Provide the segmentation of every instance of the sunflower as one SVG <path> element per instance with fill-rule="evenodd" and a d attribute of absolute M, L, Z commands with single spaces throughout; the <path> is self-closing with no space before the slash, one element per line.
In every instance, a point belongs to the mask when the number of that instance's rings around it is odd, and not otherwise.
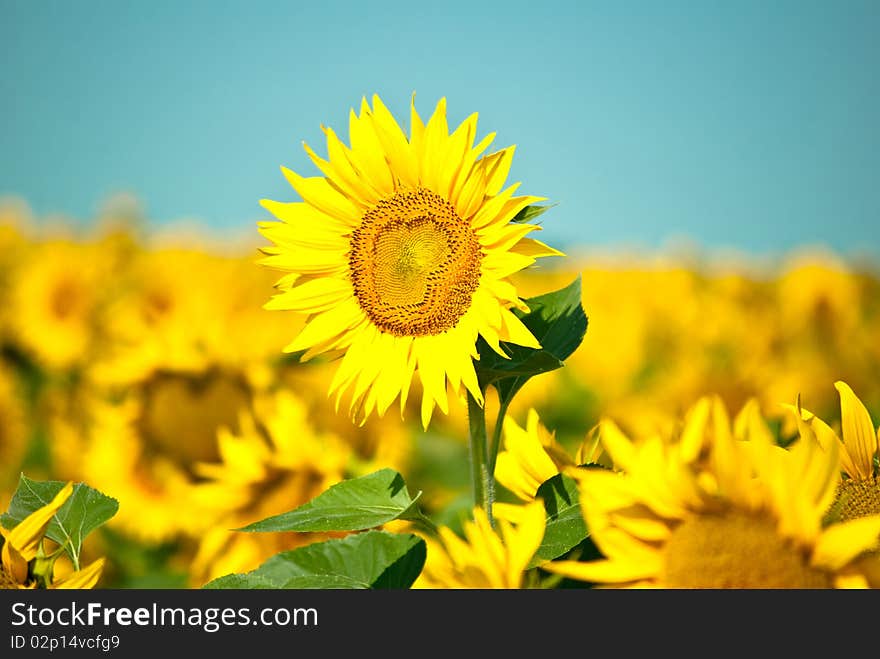
<path fill-rule="evenodd" d="M 16 200 L 0 198 L 0 300 L 11 300 L 13 274 L 21 261 L 28 245 L 23 230 L 29 222 L 29 212 L 26 205 Z M 0 304 L 0 336 L 4 339 L 8 331 L 7 327 L 10 322 L 10 303 Z"/>
<path fill-rule="evenodd" d="M 631 438 L 611 418 L 603 418 L 596 428 L 597 444 L 594 449 L 592 462 L 619 471 L 625 471 L 638 453 L 631 447 L 648 441 L 659 441 L 665 445 L 677 445 L 678 457 L 686 463 L 701 466 L 706 459 L 716 436 L 732 436 L 737 440 L 775 444 L 776 439 L 762 413 L 757 399 L 749 399 L 732 420 L 722 399 L 717 395 L 707 395 L 698 399 L 684 414 L 682 419 L 663 418 L 643 433 Z"/>
<path fill-rule="evenodd" d="M 0 538 L 2 545 L 0 552 L 0 589 L 26 589 L 41 586 L 53 589 L 82 589 L 93 588 L 99 579 L 103 568 L 104 559 L 102 558 L 57 580 L 53 578 L 54 563 L 59 553 L 47 556 L 43 549 L 44 536 L 53 517 L 73 493 L 73 483 L 67 483 L 56 495 L 51 502 L 34 511 L 9 531 L 0 528 Z M 36 562 L 44 563 L 34 570 Z M 37 573 L 41 573 L 38 579 Z"/>
<path fill-rule="evenodd" d="M 302 533 L 250 533 L 229 531 L 303 505 L 345 477 L 352 450 L 336 435 L 314 432 L 305 403 L 288 391 L 263 397 L 256 402 L 254 414 L 243 414 L 237 434 L 221 429 L 218 438 L 220 460 L 196 464 L 196 472 L 202 480 L 192 491 L 193 501 L 211 512 L 214 522 L 202 536 L 191 569 L 192 579 L 200 584 L 223 574 L 252 570 L 275 553 L 326 538 L 326 534 Z"/>
<path fill-rule="evenodd" d="M 518 507 L 515 524 L 506 519 L 497 520 L 498 530 L 493 529 L 485 512 L 479 508 L 473 509 L 474 520 L 464 522 L 464 540 L 447 527 L 439 528 L 439 539 L 426 538 L 427 556 L 424 568 L 414 585 L 415 588 L 444 589 L 463 589 L 467 588 L 486 589 L 517 589 L 522 587 L 524 574 L 543 538 L 546 520 L 544 506 L 539 500 Z"/>
<path fill-rule="evenodd" d="M 95 245 L 58 240 L 32 245 L 26 259 L 14 272 L 9 319 L 14 341 L 26 353 L 30 355 L 42 366 L 53 371 L 69 369 L 84 365 L 92 358 L 98 345 L 99 312 L 107 289 L 105 284 L 110 265 L 107 261 L 107 253 Z"/>
<path fill-rule="evenodd" d="M 18 470 L 21 465 L 27 445 L 27 429 L 25 419 L 25 403 L 12 374 L 0 364 L 0 490 L 19 476 Z"/>
<path fill-rule="evenodd" d="M 739 441 L 723 430 L 713 434 L 703 461 L 698 467 L 684 455 L 680 444 L 666 444 L 658 438 L 635 444 L 605 445 L 617 463 L 625 464 L 625 473 L 602 470 L 577 470 L 583 514 L 594 541 L 606 559 L 591 562 L 561 561 L 544 564 L 548 571 L 597 584 L 676 588 L 820 588 L 868 585 L 871 572 L 876 569 L 856 559 L 879 543 L 880 514 L 823 527 L 823 519 L 839 483 L 839 464 L 836 444 L 826 454 L 813 442 L 797 442 L 789 451 L 761 440 Z"/>
<path fill-rule="evenodd" d="M 210 371 L 202 374 L 163 373 L 128 391 L 120 401 L 107 401 L 93 396 L 86 411 L 85 432 L 76 466 L 84 479 L 120 500 L 120 511 L 109 524 L 132 537 L 148 543 L 162 542 L 185 536 L 196 536 L 210 524 L 210 510 L 197 504 L 192 494 L 199 480 L 195 467 L 199 462 L 216 460 L 218 456 L 217 437 L 221 427 L 237 431 L 240 411 L 250 409 L 251 392 L 238 377 L 219 371 Z"/>
<path fill-rule="evenodd" d="M 801 437 L 809 441 L 816 441 L 827 451 L 839 449 L 844 478 L 839 482 L 837 497 L 831 508 L 842 521 L 880 514 L 880 483 L 876 458 L 880 444 L 880 426 L 875 430 L 869 412 L 846 382 L 839 381 L 834 384 L 840 395 L 842 431 L 840 437 L 823 421 L 798 405 L 792 409 L 796 411 Z"/>
<path fill-rule="evenodd" d="M 120 499 L 122 506 L 111 524 L 128 535 L 151 543 L 200 534 L 209 522 L 209 512 L 196 505 L 178 506 L 179 501 L 189 501 L 201 479 L 196 472 L 197 463 L 220 460 L 217 439 L 221 427 L 238 434 L 241 412 L 251 410 L 256 395 L 273 383 L 270 361 L 280 354 L 281 341 L 272 354 L 250 346 L 273 334 L 272 315 L 261 308 L 262 291 L 267 282 L 249 261 L 182 249 L 167 248 L 140 252 L 129 265 L 122 293 L 113 301 L 107 329 L 112 344 L 88 373 L 94 391 L 88 404 L 73 410 L 65 402 L 53 418 L 53 435 L 64 440 L 53 442 L 53 457 L 78 475 Z"/>
<path fill-rule="evenodd" d="M 303 352 L 304 360 L 321 353 L 344 354 L 328 392 L 338 400 L 351 389 L 351 415 L 363 419 L 375 410 L 381 416 L 399 394 L 402 412 L 416 371 L 422 384 L 421 421 L 426 428 L 436 406 L 448 414 L 448 388 L 461 397 L 466 392 L 483 403 L 472 359 L 477 357 L 475 342 L 480 335 L 501 355 L 500 341 L 537 348 L 540 344 L 510 309 L 528 310 L 508 276 L 533 264 L 536 258 L 560 253 L 525 235 L 540 227 L 511 221 L 520 210 L 542 198 L 531 196 L 514 196 L 518 183 L 502 189 L 511 165 L 514 146 L 483 156 L 494 137 L 493 133 L 475 145 L 477 114 L 473 114 L 449 134 L 445 99 L 441 99 L 426 125 L 411 104 L 411 130 L 408 138 L 376 94 L 371 108 L 364 98 L 358 115 L 352 109 L 349 120 L 351 147 L 344 145 L 331 128 L 324 128 L 329 155 L 326 161 L 306 145 L 306 152 L 325 176 L 305 178 L 283 167 L 284 176 L 304 201 L 291 203 L 264 200 L 260 203 L 280 221 L 259 223 L 261 234 L 275 244 L 264 248 L 263 264 L 288 272 L 275 285 L 280 291 L 265 307 L 309 314 L 305 327 L 284 351 Z"/>
<path fill-rule="evenodd" d="M 158 372 L 203 372 L 215 367 L 242 372 L 250 380 L 265 382 L 267 366 L 284 344 L 281 332 L 290 330 L 261 308 L 264 289 L 269 280 L 248 260 L 177 248 L 138 251 L 128 265 L 120 287 L 122 291 L 108 309 L 106 327 L 109 346 L 100 360 L 90 368 L 90 379 L 103 386 L 126 386 L 146 380 Z"/>

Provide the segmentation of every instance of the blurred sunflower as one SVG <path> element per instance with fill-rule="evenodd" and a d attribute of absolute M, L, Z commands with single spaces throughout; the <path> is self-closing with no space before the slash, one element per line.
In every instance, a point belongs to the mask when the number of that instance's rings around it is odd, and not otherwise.
<path fill-rule="evenodd" d="M 414 584 L 413 588 L 442 589 L 490 588 L 499 589 L 517 589 L 523 587 L 524 574 L 543 538 L 545 527 L 545 512 L 543 504 L 538 500 L 518 507 L 515 524 L 505 519 L 497 520 L 498 530 L 493 529 L 484 511 L 478 508 L 473 510 L 474 520 L 464 522 L 464 540 L 447 527 L 439 528 L 439 540 L 427 537 L 427 558 L 422 572 Z"/>
<path fill-rule="evenodd" d="M 581 507 L 593 539 L 606 559 L 592 562 L 560 561 L 542 565 L 548 571 L 593 583 L 635 587 L 693 588 L 824 588 L 868 585 L 871 572 L 855 560 L 879 543 L 880 515 L 825 526 L 821 523 L 839 482 L 839 465 L 836 445 L 826 454 L 812 442 L 798 442 L 790 451 L 761 441 L 738 441 L 724 431 L 713 434 L 704 463 L 699 468 L 685 458 L 680 444 L 666 444 L 657 437 L 640 444 L 605 445 L 615 461 L 626 466 L 624 474 L 601 470 L 575 470 L 581 493 Z"/>
<path fill-rule="evenodd" d="M 254 329 L 260 324 L 252 316 L 272 316 L 261 308 L 255 278 L 248 275 L 252 268 L 243 260 L 171 248 L 142 252 L 130 265 L 123 293 L 114 301 L 108 331 L 112 345 L 88 373 L 97 400 L 75 416 L 90 416 L 77 426 L 82 438 L 79 460 L 71 450 L 63 451 L 82 472 L 82 477 L 121 500 L 120 512 L 111 524 L 144 541 L 159 542 L 182 536 L 196 537 L 208 524 L 209 515 L 197 505 L 179 506 L 180 501 L 189 501 L 198 482 L 197 463 L 220 460 L 217 438 L 221 428 L 238 434 L 241 413 L 251 411 L 255 395 L 274 383 L 267 351 L 242 348 L 254 336 L 268 337 L 272 330 Z M 61 436 L 61 427 L 73 427 L 71 414 L 57 422 L 56 436 Z"/>
<path fill-rule="evenodd" d="M 56 495 L 51 502 L 34 511 L 9 531 L 0 528 L 0 541 L 2 545 L 0 556 L 0 589 L 25 589 L 41 587 L 52 589 L 84 589 L 93 588 L 99 579 L 104 565 L 104 559 L 100 558 L 81 569 L 71 572 L 60 578 L 54 577 L 54 565 L 62 550 L 58 549 L 50 555 L 45 554 L 43 543 L 46 531 L 53 517 L 73 493 L 73 483 L 67 483 Z"/>
<path fill-rule="evenodd" d="M 305 149 L 324 177 L 304 178 L 285 168 L 283 173 L 304 201 L 289 203 L 264 200 L 262 204 L 281 222 L 260 222 L 261 233 L 275 245 L 263 248 L 264 264 L 288 272 L 276 285 L 280 291 L 265 307 L 309 314 L 305 327 L 284 351 L 303 352 L 303 360 L 324 352 L 344 353 L 329 390 L 338 399 L 351 388 L 351 415 L 365 419 L 375 409 L 381 417 L 399 393 L 403 411 L 415 371 L 422 383 L 421 420 L 426 428 L 435 406 L 448 413 L 448 385 L 458 397 L 466 391 L 483 403 L 472 360 L 478 335 L 501 354 L 500 341 L 539 348 L 539 342 L 509 309 L 527 309 L 508 276 L 533 264 L 536 258 L 560 253 L 525 236 L 540 227 L 510 222 L 519 211 L 542 198 L 513 195 L 519 184 L 502 189 L 513 158 L 513 146 L 482 157 L 494 137 L 493 133 L 474 146 L 477 116 L 473 114 L 449 134 L 445 99 L 441 99 L 426 126 L 412 104 L 410 137 L 406 136 L 384 104 L 374 94 L 372 109 L 364 98 L 358 115 L 352 109 L 349 121 L 351 147 L 344 145 L 330 128 L 326 128 L 328 161 Z"/>
<path fill-rule="evenodd" d="M 880 426 L 876 431 L 868 411 L 846 382 L 839 381 L 834 384 L 840 395 L 841 420 L 842 430 L 840 436 L 826 423 L 799 405 L 793 409 L 797 412 L 801 437 L 808 441 L 816 441 L 826 451 L 839 450 L 842 470 L 845 476 L 839 484 L 836 500 L 831 508 L 842 521 L 880 514 L 880 487 L 877 458 L 880 447 Z"/>
<path fill-rule="evenodd" d="M 108 254 L 94 245 L 57 240 L 31 245 L 26 259 L 16 269 L 12 286 L 10 321 L 14 342 L 46 369 L 57 371 L 81 366 L 89 362 L 100 343 L 96 338 L 100 323 L 98 315 L 107 291 Z"/>
<path fill-rule="evenodd" d="M 846 340 L 858 323 L 861 305 L 858 281 L 848 266 L 838 258 L 823 252 L 805 252 L 790 256 L 777 281 L 780 319 L 787 333 L 811 338 L 815 335 L 825 343 L 839 339 Z"/>
<path fill-rule="evenodd" d="M 335 435 L 313 431 L 305 403 L 288 391 L 257 400 L 255 415 L 243 415 L 238 434 L 222 429 L 219 434 L 219 462 L 197 464 L 196 471 L 203 480 L 192 492 L 204 508 L 211 510 L 214 521 L 201 537 L 198 552 L 192 563 L 191 576 L 195 583 L 200 584 L 224 574 L 251 570 L 275 553 L 327 538 L 324 534 L 304 533 L 244 533 L 231 530 L 302 505 L 345 477 L 352 450 Z"/>
<path fill-rule="evenodd" d="M 628 436 L 613 419 L 605 418 L 601 420 L 596 429 L 597 443 L 593 462 L 620 471 L 626 471 L 636 458 L 638 452 L 633 450 L 633 446 L 659 441 L 665 445 L 675 445 L 679 459 L 685 463 L 700 467 L 708 457 L 715 438 L 732 436 L 736 440 L 744 442 L 752 441 L 767 445 L 776 444 L 776 438 L 761 410 L 757 399 L 750 398 L 731 421 L 726 404 L 720 396 L 714 394 L 703 396 L 686 411 L 680 419 L 665 418 L 642 434 Z"/>
<path fill-rule="evenodd" d="M 25 417 L 24 403 L 12 374 L 5 368 L 0 365 L 0 492 L 4 491 L 5 487 L 12 484 L 18 477 L 18 471 L 21 465 L 27 445 L 28 438 Z"/>
<path fill-rule="evenodd" d="M 281 332 L 289 331 L 261 308 L 261 291 L 267 279 L 254 276 L 252 264 L 244 259 L 229 258 L 190 250 L 166 248 L 140 251 L 128 266 L 121 286 L 122 292 L 113 302 L 107 315 L 108 353 L 91 368 L 90 377 L 97 383 L 107 386 L 123 386 L 143 381 L 160 371 L 196 373 L 217 367 L 241 372 L 250 379 L 265 381 L 265 364 L 283 344 Z M 179 285 L 185 279 L 187 286 Z"/>
<path fill-rule="evenodd" d="M 311 425 L 316 431 L 337 436 L 352 448 L 352 470 L 360 475 L 384 467 L 390 467 L 402 472 L 408 470 L 414 449 L 412 427 L 389 417 L 369 417 L 361 426 L 355 426 L 346 417 L 336 413 L 332 402 L 325 394 L 333 376 L 333 364 L 320 359 L 315 359 L 305 363 L 287 362 L 275 369 L 277 389 L 287 390 L 303 401 L 311 412 Z"/>
<path fill-rule="evenodd" d="M 0 300 L 7 301 L 11 300 L 13 280 L 13 274 L 24 256 L 28 244 L 23 232 L 24 225 L 29 222 L 29 212 L 26 205 L 12 200 L 0 199 Z M 0 305 L 0 344 L 5 340 L 10 320 L 11 305 L 6 302 Z"/>
<path fill-rule="evenodd" d="M 169 540 L 183 535 L 196 536 L 210 524 L 208 514 L 193 498 L 193 489 L 200 478 L 196 474 L 197 462 L 218 460 L 217 433 L 222 427 L 238 432 L 239 413 L 250 408 L 250 391 L 239 379 L 219 371 L 210 371 L 204 374 L 192 375 L 163 373 L 128 391 L 120 402 L 92 399 L 87 414 L 86 431 L 77 466 L 83 477 L 96 487 L 120 500 L 120 511 L 109 524 L 137 539 L 152 543 Z"/>

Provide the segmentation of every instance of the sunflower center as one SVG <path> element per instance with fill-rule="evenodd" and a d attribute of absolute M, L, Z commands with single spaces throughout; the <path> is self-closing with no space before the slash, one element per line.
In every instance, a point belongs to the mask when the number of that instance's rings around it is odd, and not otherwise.
<path fill-rule="evenodd" d="M 399 336 L 419 336 L 439 334 L 454 327 L 470 307 L 473 294 L 478 288 L 482 255 L 479 242 L 469 224 L 460 218 L 450 203 L 432 192 L 420 188 L 413 191 L 403 191 L 383 200 L 366 212 L 359 227 L 352 233 L 349 263 L 354 292 L 361 307 L 373 323 L 384 332 Z"/>
<path fill-rule="evenodd" d="M 697 516 L 684 522 L 673 531 L 664 548 L 665 584 L 671 588 L 829 588 L 833 585 L 830 573 L 810 567 L 806 554 L 778 535 L 775 523 L 766 517 L 734 512 L 725 514 Z"/>
<path fill-rule="evenodd" d="M 861 481 L 847 480 L 841 482 L 838 490 L 837 501 L 840 508 L 840 521 L 845 521 L 876 514 L 880 514 L 880 483 L 875 477 Z"/>
<path fill-rule="evenodd" d="M 0 590 L 11 589 L 18 589 L 20 584 L 16 581 L 12 575 L 8 573 L 4 567 L 0 566 Z"/>
<path fill-rule="evenodd" d="M 81 296 L 77 286 L 73 282 L 67 281 L 61 281 L 52 292 L 50 298 L 50 303 L 51 311 L 55 318 L 59 320 L 64 320 L 75 314 L 81 302 Z"/>
<path fill-rule="evenodd" d="M 139 419 L 139 426 L 150 451 L 175 461 L 185 468 L 191 467 L 194 462 L 203 461 L 213 462 L 219 459 L 217 440 L 217 431 L 223 426 L 234 432 L 238 432 L 238 414 L 248 403 L 247 387 L 239 379 L 227 374 L 213 372 L 200 377 L 196 377 L 167 373 L 160 374 L 147 383 L 144 389 L 143 410 Z"/>

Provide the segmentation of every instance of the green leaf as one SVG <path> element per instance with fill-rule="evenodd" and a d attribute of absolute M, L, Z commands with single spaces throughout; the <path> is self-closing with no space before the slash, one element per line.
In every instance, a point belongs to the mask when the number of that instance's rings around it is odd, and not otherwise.
<path fill-rule="evenodd" d="M 209 582 L 202 587 L 204 589 L 271 589 L 278 587 L 260 577 L 251 573 L 246 574 L 231 574 L 220 577 Z"/>
<path fill-rule="evenodd" d="M 46 531 L 47 537 L 63 546 L 77 567 L 83 540 L 89 533 L 106 522 L 116 514 L 119 505 L 118 501 L 82 483 L 76 483 L 70 497 L 54 516 Z M 65 485 L 63 481 L 34 481 L 22 474 L 17 488 L 10 502 L 7 512 L 0 516 L 0 523 L 7 528 L 12 528 L 24 520 L 27 516 L 50 502 Z"/>
<path fill-rule="evenodd" d="M 426 556 L 426 545 L 424 540 L 413 534 L 394 534 L 382 531 L 368 531 L 305 546 L 277 554 L 255 570 L 245 574 L 226 575 L 206 584 L 204 588 L 254 589 L 259 588 L 288 589 L 405 589 L 410 587 L 422 570 Z"/>
<path fill-rule="evenodd" d="M 511 221 L 515 223 L 526 223 L 530 222 L 558 204 L 541 205 L 533 205 L 527 206 L 517 213 Z"/>
<path fill-rule="evenodd" d="M 560 290 L 525 300 L 530 310 L 527 314 L 513 310 L 541 344 L 541 349 L 529 348 L 508 343 L 501 344 L 509 359 L 500 356 L 481 338 L 476 342 L 480 358 L 474 362 L 478 377 L 483 388 L 491 384 L 497 388 L 502 401 L 509 401 L 518 390 L 534 375 L 554 370 L 563 366 L 565 361 L 581 344 L 587 328 L 587 319 L 581 304 L 581 280 L 579 275 L 571 284 Z"/>
<path fill-rule="evenodd" d="M 588 536 L 588 531 L 582 515 L 576 481 L 565 474 L 558 474 L 543 483 L 537 490 L 536 498 L 542 498 L 547 514 L 547 518 L 544 538 L 529 566 L 534 567 L 544 561 L 555 559 L 575 547 Z"/>
<path fill-rule="evenodd" d="M 255 522 L 238 530 L 252 532 L 268 532 L 291 531 L 306 532 L 357 531 L 376 527 L 396 519 L 417 519 L 419 514 L 415 503 L 420 494 L 411 499 L 401 475 L 392 469 L 385 468 L 364 476 L 347 480 L 332 486 L 307 503 L 293 510 Z"/>

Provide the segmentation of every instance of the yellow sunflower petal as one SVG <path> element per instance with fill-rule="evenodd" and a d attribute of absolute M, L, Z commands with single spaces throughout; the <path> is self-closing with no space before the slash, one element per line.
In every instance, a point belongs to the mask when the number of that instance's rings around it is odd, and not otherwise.
<path fill-rule="evenodd" d="M 476 160 L 495 138 L 495 133 L 491 133 L 466 153 L 450 193 L 450 198 L 462 218 L 466 219 L 470 217 L 471 204 L 475 201 L 481 201 L 485 194 L 488 177 L 484 167 L 477 164 Z"/>
<path fill-rule="evenodd" d="M 685 424 L 680 437 L 680 446 L 683 459 L 688 462 L 693 462 L 697 457 L 702 449 L 704 438 L 712 409 L 711 400 L 707 397 L 703 397 L 689 410 L 685 420 Z"/>
<path fill-rule="evenodd" d="M 355 191 L 353 199 L 362 203 L 373 204 L 382 199 L 382 194 L 373 185 L 371 181 L 360 175 L 360 166 L 356 155 L 344 144 L 330 127 L 322 126 L 326 138 L 329 162 L 334 166 L 335 175 L 332 179 L 335 185 L 343 187 L 340 183 Z"/>
<path fill-rule="evenodd" d="M 857 478 L 858 470 L 846 447 L 834 431 L 823 421 L 806 409 L 802 408 L 798 399 L 796 406 L 784 405 L 784 407 L 792 411 L 795 415 L 799 431 L 799 435 L 807 441 L 812 441 L 818 444 L 828 453 L 835 446 L 839 451 L 839 457 L 841 469 L 852 478 Z"/>
<path fill-rule="evenodd" d="M 351 297 L 352 291 L 350 282 L 335 277 L 323 277 L 308 281 L 304 283 L 286 290 L 274 296 L 263 307 L 268 310 L 277 309 L 292 310 L 311 313 L 326 311 L 344 301 L 347 297 Z"/>
<path fill-rule="evenodd" d="M 52 583 L 50 587 L 54 589 L 89 589 L 94 588 L 100 578 L 105 562 L 105 558 L 99 558 L 80 570 L 76 571 L 57 581 Z"/>
<path fill-rule="evenodd" d="M 26 584 L 28 573 L 28 562 L 14 546 L 8 541 L 8 533 L 0 528 L 0 532 L 5 540 L 2 549 L 0 569 L 4 570 L 13 580 L 16 584 Z"/>
<path fill-rule="evenodd" d="M 507 582 L 513 586 L 519 586 L 524 572 L 541 543 L 545 532 L 546 515 L 543 503 L 539 500 L 524 506 L 525 509 L 515 530 L 506 522 L 502 522 L 502 533 L 507 553 L 507 563 L 508 567 Z"/>
<path fill-rule="evenodd" d="M 872 515 L 834 524 L 825 529 L 816 542 L 812 557 L 812 564 L 834 570 L 838 570 L 862 553 L 877 548 L 880 543 L 880 515 Z"/>
<path fill-rule="evenodd" d="M 311 160 L 328 179 L 347 196 L 365 209 L 373 205 L 382 196 L 359 179 L 351 164 L 349 157 L 342 152 L 334 153 L 335 157 L 331 156 L 331 160 L 325 160 L 319 157 L 309 145 L 303 142 L 303 147 Z M 336 138 L 332 131 L 327 134 L 328 140 Z"/>
<path fill-rule="evenodd" d="M 516 146 L 513 145 L 486 157 L 487 161 L 487 165 L 490 171 L 487 184 L 486 194 L 490 196 L 496 195 L 502 188 L 508 176 Z"/>
<path fill-rule="evenodd" d="M 476 133 L 477 113 L 473 113 L 449 136 L 445 157 L 445 162 L 441 162 L 441 167 L 437 182 L 438 189 L 443 196 L 450 200 L 455 206 L 455 199 L 453 192 L 455 180 L 461 175 L 462 168 L 466 166 L 465 162 L 471 150 Z"/>
<path fill-rule="evenodd" d="M 318 313 L 311 317 L 309 321 L 294 341 L 285 348 L 285 352 L 294 352 L 308 348 L 315 344 L 328 339 L 351 327 L 363 319 L 363 312 L 354 300 L 349 298 L 339 305 L 326 311 Z"/>
<path fill-rule="evenodd" d="M 511 248 L 511 251 L 517 254 L 528 257 L 534 258 L 556 256 L 566 256 L 563 252 L 555 249 L 536 239 L 530 238 L 523 238 Z"/>
<path fill-rule="evenodd" d="M 378 95 L 373 95 L 373 119 L 377 134 L 384 147 L 392 169 L 406 186 L 413 188 L 418 186 L 418 161 L 415 154 L 404 133 L 395 119 Z"/>
<path fill-rule="evenodd" d="M 654 577 L 662 567 L 659 560 L 651 561 L 598 560 L 589 562 L 565 561 L 555 561 L 542 564 L 542 569 L 563 576 L 582 581 L 594 583 L 614 583 L 627 582 Z"/>
<path fill-rule="evenodd" d="M 369 117 L 369 109 L 364 98 L 362 103 L 361 116 L 356 115 L 352 108 L 349 115 L 349 127 L 351 143 L 351 154 L 355 159 L 361 174 L 383 197 L 393 193 L 395 186 L 392 174 L 384 157 L 384 152 L 374 129 L 372 121 Z"/>
<path fill-rule="evenodd" d="M 282 167 L 282 172 L 290 184 L 300 195 L 304 201 L 322 212 L 346 223 L 356 221 L 360 218 L 361 214 L 355 205 L 347 198 L 329 183 L 328 179 L 321 177 L 314 177 L 304 178 L 286 167 Z"/>
<path fill-rule="evenodd" d="M 842 438 L 856 471 L 853 477 L 862 480 L 873 477 L 873 457 L 877 450 L 877 436 L 868 411 L 849 386 L 841 380 L 834 384 L 839 393 L 841 404 Z"/>
<path fill-rule="evenodd" d="M 616 468 L 625 471 L 629 470 L 634 463 L 636 456 L 636 452 L 632 443 L 615 422 L 605 419 L 600 422 L 599 426 L 600 440 L 607 453 L 611 458 Z"/>

